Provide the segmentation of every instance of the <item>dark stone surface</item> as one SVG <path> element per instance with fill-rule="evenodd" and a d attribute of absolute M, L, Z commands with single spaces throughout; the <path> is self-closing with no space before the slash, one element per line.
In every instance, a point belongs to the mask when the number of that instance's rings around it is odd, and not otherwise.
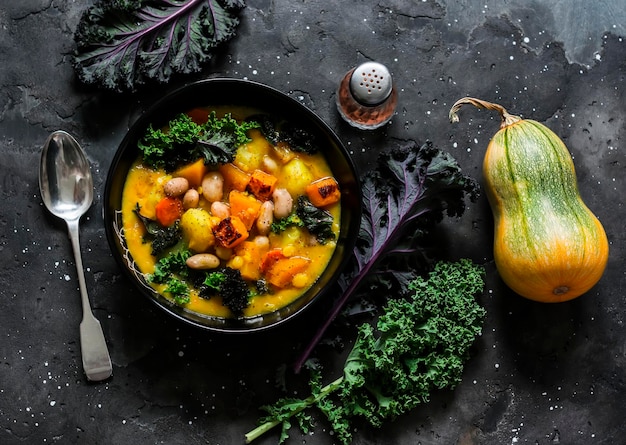
<path fill-rule="evenodd" d="M 223 76 L 252 79 L 279 88 L 313 109 L 339 133 L 362 171 L 370 167 L 378 151 L 405 140 L 430 141 L 454 154 L 466 172 L 479 179 L 483 151 L 498 125 L 495 114 L 464 108 L 459 125 L 449 125 L 447 115 L 450 105 L 465 94 L 499 102 L 512 112 L 544 122 L 560 135 L 573 153 L 583 198 L 604 224 L 612 247 L 609 263 L 602 281 L 582 298 L 558 305 L 540 305 L 511 294 L 501 282 L 492 261 L 492 219 L 484 196 L 459 220 L 447 221 L 439 228 L 441 258 L 470 257 L 486 266 L 489 280 L 482 301 L 488 312 L 485 329 L 458 389 L 434 395 L 431 402 L 378 430 L 359 426 L 354 444 L 625 444 L 626 290 L 624 231 L 626 72 L 626 2 L 534 1 L 513 4 L 507 1 L 320 1 L 276 2 L 269 0 L 248 0 L 237 36 L 205 72 L 133 95 L 118 96 L 85 88 L 76 82 L 70 63 L 75 25 L 88 2 L 27 0 L 4 3 L 0 11 L 0 168 L 1 174 L 0 259 L 0 443 L 96 443 L 237 444 L 258 419 L 258 407 L 286 393 L 274 382 L 314 330 L 314 319 L 251 339 L 211 336 L 171 321 L 145 301 L 122 275 L 108 250 L 101 212 L 103 185 L 116 147 L 137 115 L 170 87 L 192 78 Z M 38 189 L 37 173 L 42 142 L 56 128 L 72 132 L 86 149 L 95 176 L 96 200 L 80 227 L 83 257 L 93 310 L 104 326 L 114 365 L 114 377 L 104 384 L 88 385 L 81 370 L 78 330 L 80 309 L 74 261 L 63 223 L 46 213 Z M 400 91 L 397 115 L 385 129 L 370 133 L 355 130 L 341 121 L 334 107 L 335 87 L 345 72 L 367 59 L 387 64 Z M 313 435 L 302 436 L 294 430 L 289 443 L 334 444 L 323 421 Z M 286 374 L 289 394 L 298 387 L 303 395 L 305 378 Z M 341 360 L 341 351 L 325 351 L 330 360 Z M 274 432 L 256 443 L 277 443 Z M 342 333 L 349 344 L 350 330 Z"/>

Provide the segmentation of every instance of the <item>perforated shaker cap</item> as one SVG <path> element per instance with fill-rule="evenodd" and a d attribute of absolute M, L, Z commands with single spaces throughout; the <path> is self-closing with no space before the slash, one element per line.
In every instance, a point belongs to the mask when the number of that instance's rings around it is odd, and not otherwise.
<path fill-rule="evenodd" d="M 389 70 L 383 65 L 377 62 L 367 62 L 355 68 L 350 80 L 350 88 L 355 100 L 364 105 L 376 105 L 382 103 L 390 96 L 393 87 L 392 80 Z"/>

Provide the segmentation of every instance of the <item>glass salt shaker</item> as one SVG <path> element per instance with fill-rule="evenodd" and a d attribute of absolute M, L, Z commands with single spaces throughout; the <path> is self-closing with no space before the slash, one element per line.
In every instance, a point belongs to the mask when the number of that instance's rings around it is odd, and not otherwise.
<path fill-rule="evenodd" d="M 336 102 L 339 113 L 346 122 L 357 128 L 366 130 L 379 128 L 389 122 L 393 115 L 397 104 L 397 92 L 393 84 L 390 72 L 385 66 L 377 62 L 367 62 L 347 72 L 339 86 L 336 97 Z"/>

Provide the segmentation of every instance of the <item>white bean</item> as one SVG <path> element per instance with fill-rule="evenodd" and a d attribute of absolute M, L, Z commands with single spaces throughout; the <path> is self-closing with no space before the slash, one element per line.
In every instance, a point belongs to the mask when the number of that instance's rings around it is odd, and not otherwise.
<path fill-rule="evenodd" d="M 274 210 L 274 203 L 271 201 L 265 201 L 261 206 L 256 222 L 256 228 L 260 234 L 265 235 L 269 233 L 271 226 L 273 222 Z"/>
<path fill-rule="evenodd" d="M 277 188 L 273 193 L 274 213 L 274 217 L 278 219 L 284 218 L 288 216 L 292 211 L 293 207 L 293 199 L 288 190 L 283 188 Z"/>
<path fill-rule="evenodd" d="M 220 172 L 216 171 L 211 171 L 206 174 L 203 178 L 202 183 L 202 193 L 205 199 L 211 203 L 217 201 L 221 200 L 223 196 L 223 187 L 224 181 L 223 177 Z"/>
<path fill-rule="evenodd" d="M 269 248 L 269 244 L 270 242 L 268 237 L 266 236 L 256 236 L 253 240 L 253 241 L 257 247 L 264 248 Z"/>
<path fill-rule="evenodd" d="M 212 215 L 221 219 L 222 219 L 226 218 L 230 216 L 230 210 L 229 206 L 225 203 L 221 201 L 216 201 L 211 204 L 210 210 Z"/>
<path fill-rule="evenodd" d="M 164 186 L 164 192 L 166 196 L 173 197 L 177 197 L 183 195 L 189 188 L 189 183 L 187 179 L 183 177 L 176 177 L 167 181 Z"/>
<path fill-rule="evenodd" d="M 212 254 L 206 253 L 202 253 L 193 255 L 186 260 L 187 266 L 192 269 L 215 269 L 220 265 L 220 261 L 218 257 Z"/>
<path fill-rule="evenodd" d="M 186 209 L 195 208 L 198 206 L 199 200 L 199 194 L 197 190 L 193 189 L 189 189 L 185 193 L 183 197 L 183 207 Z"/>
<path fill-rule="evenodd" d="M 278 165 L 276 161 L 271 157 L 267 155 L 263 157 L 262 166 L 263 170 L 268 173 L 274 173 L 278 170 Z"/>

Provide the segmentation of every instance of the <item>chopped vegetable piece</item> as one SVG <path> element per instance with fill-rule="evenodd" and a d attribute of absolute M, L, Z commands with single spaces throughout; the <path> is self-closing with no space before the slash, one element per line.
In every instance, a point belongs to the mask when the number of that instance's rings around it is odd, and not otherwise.
<path fill-rule="evenodd" d="M 307 230 L 314 235 L 319 243 L 324 244 L 329 241 L 335 239 L 335 234 L 332 229 L 333 221 L 333 217 L 327 210 L 321 209 L 315 206 L 304 196 L 299 196 L 296 207 L 296 214 L 302 221 Z"/>
<path fill-rule="evenodd" d="M 220 287 L 220 293 L 224 305 L 228 308 L 236 315 L 241 315 L 244 309 L 249 305 L 249 301 L 251 294 L 249 287 L 242 277 L 240 271 L 238 270 L 226 267 L 223 271 L 225 278 Z"/>
<path fill-rule="evenodd" d="M 257 169 L 252 173 L 248 184 L 246 190 L 251 193 L 260 200 L 265 201 L 271 199 L 273 193 L 278 179 L 276 177 L 261 170 Z"/>
<path fill-rule="evenodd" d="M 165 284 L 165 292 L 170 294 L 176 304 L 183 305 L 189 303 L 189 298 L 190 290 L 187 284 L 181 278 L 187 277 L 188 269 L 186 265 L 186 260 L 192 254 L 187 250 L 175 250 L 171 252 L 166 256 L 162 258 L 156 263 L 154 273 L 148 276 L 148 281 L 152 283 Z"/>
<path fill-rule="evenodd" d="M 300 217 L 296 213 L 292 213 L 288 216 L 273 222 L 271 226 L 271 231 L 278 234 L 286 230 L 287 228 L 295 226 L 296 227 L 304 227 L 304 223 Z"/>
<path fill-rule="evenodd" d="M 143 242 L 152 242 L 151 255 L 156 256 L 158 255 L 167 249 L 177 244 L 181 239 L 182 235 L 179 223 L 177 222 L 168 227 L 163 227 L 157 222 L 141 214 L 141 208 L 137 202 L 137 204 L 133 211 L 140 220 L 146 229 L 146 233 L 143 237 Z"/>
<path fill-rule="evenodd" d="M 286 287 L 291 284 L 294 277 L 298 274 L 306 271 L 311 261 L 309 258 L 298 256 L 278 259 L 269 267 L 266 274 L 266 278 L 269 283 L 277 287 L 282 288 Z"/>
<path fill-rule="evenodd" d="M 149 275 L 148 279 L 150 282 L 162 284 L 167 282 L 171 277 L 173 273 L 185 278 L 188 269 L 186 265 L 186 260 L 192 255 L 188 250 L 182 249 L 184 250 L 175 250 L 170 252 L 165 256 L 159 259 L 155 265 L 155 269 L 153 274 Z"/>
<path fill-rule="evenodd" d="M 300 157 L 294 158 L 284 165 L 281 182 L 279 186 L 287 189 L 292 196 L 297 196 L 304 195 L 307 186 L 316 179 L 309 166 Z"/>
<path fill-rule="evenodd" d="M 190 302 L 190 290 L 187 284 L 183 281 L 179 279 L 174 277 L 169 280 L 166 285 L 165 292 L 170 294 L 178 305 L 184 305 Z"/>
<path fill-rule="evenodd" d="M 307 196 L 313 205 L 317 207 L 325 207 L 339 201 L 341 196 L 339 185 L 334 177 L 324 177 L 313 182 L 306 187 L 306 192 Z"/>
<path fill-rule="evenodd" d="M 174 172 L 173 176 L 178 177 L 182 177 L 188 180 L 190 187 L 196 188 L 200 186 L 203 178 L 206 172 L 206 167 L 204 163 L 203 159 L 199 159 L 191 164 L 188 164 L 182 167 L 175 172 Z"/>
<path fill-rule="evenodd" d="M 183 211 L 182 201 L 180 199 L 169 197 L 164 197 L 155 205 L 155 216 L 157 220 L 164 228 L 172 225 L 181 218 Z"/>
<path fill-rule="evenodd" d="M 247 280 L 259 280 L 261 277 L 261 261 L 265 254 L 269 250 L 269 245 L 263 246 L 253 241 L 246 241 L 235 247 L 235 255 L 239 257 L 243 258 L 243 265 L 238 268 L 243 278 Z"/>
<path fill-rule="evenodd" d="M 206 252 L 215 242 L 215 238 L 212 232 L 213 224 L 211 220 L 211 215 L 205 210 L 201 208 L 194 208 L 186 210 L 181 219 L 180 225 L 184 236 L 187 240 L 189 248 L 196 252 Z"/>
<path fill-rule="evenodd" d="M 249 235 L 249 233 L 245 225 L 239 217 L 231 216 L 221 220 L 213 229 L 212 231 L 219 245 L 226 248 L 233 248 L 247 239 Z"/>
<path fill-rule="evenodd" d="M 231 215 L 239 218 L 244 224 L 248 231 L 251 229 L 259 213 L 262 203 L 253 196 L 245 192 L 234 190 L 229 193 L 229 203 Z"/>
<path fill-rule="evenodd" d="M 219 170 L 224 179 L 226 189 L 232 189 L 244 192 L 250 179 L 250 175 L 231 163 L 227 163 L 219 166 Z"/>
<path fill-rule="evenodd" d="M 286 258 L 281 248 L 273 248 L 266 253 L 263 257 L 260 265 L 261 271 L 264 274 L 272 267 L 274 263 L 281 259 Z"/>

